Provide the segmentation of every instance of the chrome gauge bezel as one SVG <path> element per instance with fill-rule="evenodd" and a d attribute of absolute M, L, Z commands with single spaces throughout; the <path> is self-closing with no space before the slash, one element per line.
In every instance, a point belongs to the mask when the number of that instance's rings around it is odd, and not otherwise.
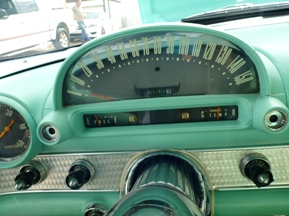
<path fill-rule="evenodd" d="M 41 150 L 42 149 L 42 145 L 37 138 L 36 133 L 36 124 L 32 116 L 26 108 L 19 102 L 13 99 L 4 96 L 0 96 L 0 103 L 13 107 L 23 118 L 26 121 L 30 131 L 30 143 L 26 151 L 13 158 L 8 158 L 4 160 L 0 160 L 0 169 L 3 168 L 9 168 L 21 165 L 27 162 L 37 155 Z"/>

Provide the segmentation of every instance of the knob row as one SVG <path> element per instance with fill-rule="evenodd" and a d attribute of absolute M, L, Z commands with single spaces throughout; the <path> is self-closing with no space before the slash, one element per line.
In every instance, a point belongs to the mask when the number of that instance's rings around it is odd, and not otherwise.
<path fill-rule="evenodd" d="M 270 163 L 268 159 L 263 155 L 258 153 L 251 153 L 242 158 L 240 162 L 239 167 L 241 172 L 244 177 L 250 180 L 258 187 L 265 187 L 271 184 L 274 180 L 273 175 L 270 168 Z M 33 185 L 39 184 L 41 182 L 45 179 L 47 175 L 45 167 L 41 163 L 37 161 L 31 161 L 20 168 L 19 174 L 15 177 L 14 182 L 14 186 L 16 190 L 25 190 L 29 188 Z M 87 160 L 79 159 L 74 162 L 70 167 L 67 175 L 65 180 L 67 187 L 73 190 L 80 189 L 84 185 L 89 183 L 95 174 L 95 169 L 93 165 Z"/>
<path fill-rule="evenodd" d="M 47 175 L 46 170 L 40 162 L 36 161 L 31 161 L 31 162 L 21 167 L 19 174 L 15 177 L 14 182 L 14 186 L 16 190 L 25 190 L 29 188 L 33 185 L 38 184 L 44 180 Z M 65 181 L 67 186 L 71 189 L 76 190 L 81 188 L 84 184 L 88 184 L 95 174 L 95 170 L 93 165 L 89 161 L 80 159 L 74 162 L 71 166 Z"/>

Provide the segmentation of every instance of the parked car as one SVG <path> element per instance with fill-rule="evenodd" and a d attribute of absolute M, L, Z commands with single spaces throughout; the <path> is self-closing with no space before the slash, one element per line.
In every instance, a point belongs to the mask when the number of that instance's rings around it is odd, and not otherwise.
<path fill-rule="evenodd" d="M 73 19 L 72 13 L 70 9 L 61 8 L 53 9 L 49 7 L 47 2 L 31 0 L 0 0 L 0 27 L 1 31 L 0 38 L 0 55 L 12 52 L 33 46 L 46 42 L 51 41 L 56 49 L 59 49 L 69 47 L 70 39 L 70 33 L 76 30 L 76 25 Z"/>
<path fill-rule="evenodd" d="M 113 29 L 113 25 L 111 20 L 109 16 L 103 11 L 89 10 L 85 10 L 85 12 L 86 18 L 84 22 L 85 22 L 86 29 L 88 33 L 91 38 L 95 38 L 107 33 L 110 33 Z M 77 29 L 76 31 L 72 33 L 71 38 L 73 39 L 80 38 L 81 32 L 81 31 L 77 25 Z"/>

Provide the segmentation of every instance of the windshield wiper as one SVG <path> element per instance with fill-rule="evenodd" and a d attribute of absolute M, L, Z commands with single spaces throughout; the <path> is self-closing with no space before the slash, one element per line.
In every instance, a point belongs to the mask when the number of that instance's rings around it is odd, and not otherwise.
<path fill-rule="evenodd" d="M 284 15 L 289 15 L 289 2 L 287 1 L 285 2 L 272 3 L 264 4 L 259 4 L 255 5 L 250 3 L 232 5 L 215 10 L 204 13 L 198 14 L 188 17 L 182 19 L 181 21 L 184 22 L 194 23 L 207 25 L 217 23 L 235 20 L 247 18 L 257 17 L 259 16 L 268 18 L 269 17 Z"/>

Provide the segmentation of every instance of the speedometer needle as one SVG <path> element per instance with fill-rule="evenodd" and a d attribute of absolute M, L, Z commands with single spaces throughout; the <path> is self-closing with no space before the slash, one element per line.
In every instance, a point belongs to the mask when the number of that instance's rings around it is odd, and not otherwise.
<path fill-rule="evenodd" d="M 10 124 L 4 128 L 4 131 L 0 134 L 0 138 L 2 138 L 6 133 L 10 131 L 10 128 L 14 123 L 16 121 L 12 120 L 11 120 Z"/>
<path fill-rule="evenodd" d="M 114 100 L 114 98 L 112 97 L 107 96 L 93 93 L 88 95 L 91 96 L 105 99 L 110 100 Z"/>

